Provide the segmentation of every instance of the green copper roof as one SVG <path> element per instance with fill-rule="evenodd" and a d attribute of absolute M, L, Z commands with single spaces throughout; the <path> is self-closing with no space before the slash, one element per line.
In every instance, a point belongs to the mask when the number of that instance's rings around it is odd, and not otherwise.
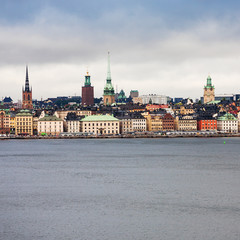
<path fill-rule="evenodd" d="M 61 119 L 56 117 L 55 115 L 51 116 L 46 115 L 42 118 L 38 120 L 41 121 L 64 121 Z"/>
<path fill-rule="evenodd" d="M 85 84 L 83 85 L 87 86 L 91 86 L 91 83 L 89 74 L 87 71 L 87 75 L 85 77 Z"/>
<path fill-rule="evenodd" d="M 205 104 L 217 104 L 221 102 L 222 101 L 216 100 L 208 102 Z"/>
<path fill-rule="evenodd" d="M 237 121 L 239 120 L 232 115 L 233 114 L 227 113 L 223 116 L 218 118 L 218 121 Z"/>
<path fill-rule="evenodd" d="M 118 119 L 110 115 L 90 115 L 92 116 L 88 116 L 84 118 L 81 120 L 79 120 L 83 122 L 94 121 L 119 121 Z"/>
<path fill-rule="evenodd" d="M 113 85 L 112 87 L 111 79 L 110 64 L 110 54 L 108 51 L 108 68 L 107 73 L 107 77 L 106 81 L 107 80 L 106 84 L 104 88 L 104 94 L 102 95 L 115 95 Z"/>
<path fill-rule="evenodd" d="M 214 86 L 213 86 L 211 81 L 212 81 L 211 77 L 209 76 L 208 75 L 207 81 L 207 85 L 203 87 L 206 88 L 213 88 L 214 90 Z"/>
<path fill-rule="evenodd" d="M 15 115 L 17 116 L 32 116 L 32 114 L 28 111 L 30 110 L 25 109 L 27 110 L 20 110 L 20 112 Z"/>

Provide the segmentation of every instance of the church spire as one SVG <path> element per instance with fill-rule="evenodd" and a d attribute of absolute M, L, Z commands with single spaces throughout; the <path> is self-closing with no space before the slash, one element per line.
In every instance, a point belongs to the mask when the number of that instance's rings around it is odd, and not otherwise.
<path fill-rule="evenodd" d="M 29 87 L 29 83 L 28 70 L 28 66 L 26 66 L 26 74 L 25 87 L 25 91 L 29 92 L 30 91 Z"/>
<path fill-rule="evenodd" d="M 110 52 L 108 52 L 108 63 L 107 76 L 107 83 L 111 83 L 111 77 L 110 64 Z"/>

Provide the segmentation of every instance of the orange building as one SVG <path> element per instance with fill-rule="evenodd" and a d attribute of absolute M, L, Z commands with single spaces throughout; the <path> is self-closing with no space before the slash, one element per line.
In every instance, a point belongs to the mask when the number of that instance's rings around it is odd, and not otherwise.
<path fill-rule="evenodd" d="M 197 130 L 203 131 L 206 130 L 217 130 L 217 120 L 215 119 L 200 119 L 202 120 L 198 120 L 197 123 Z"/>

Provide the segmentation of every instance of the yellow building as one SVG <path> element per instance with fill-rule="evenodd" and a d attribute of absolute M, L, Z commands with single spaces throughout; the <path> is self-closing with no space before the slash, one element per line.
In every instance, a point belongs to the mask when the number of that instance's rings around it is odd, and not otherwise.
<path fill-rule="evenodd" d="M 147 125 L 147 131 L 162 131 L 163 129 L 163 123 L 162 116 L 160 115 L 153 115 L 149 114 L 143 117 L 147 118 L 146 119 Z"/>
<path fill-rule="evenodd" d="M 17 115 L 16 113 L 15 120 L 15 135 L 33 135 L 33 117 L 29 110 L 21 110 Z"/>
<path fill-rule="evenodd" d="M 194 116 L 190 116 L 186 115 L 187 116 L 177 117 L 176 118 L 176 129 L 179 131 L 196 131 L 197 129 L 197 120 L 192 117 Z"/>

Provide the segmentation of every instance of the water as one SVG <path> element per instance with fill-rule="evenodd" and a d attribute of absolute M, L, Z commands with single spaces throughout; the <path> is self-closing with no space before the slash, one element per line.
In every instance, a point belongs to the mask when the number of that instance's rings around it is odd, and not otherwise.
<path fill-rule="evenodd" d="M 201 139 L 197 138 L 179 139 L 121 139 L 71 140 L 34 140 L 0 141 L 0 239 L 9 240 L 51 239 L 64 240 L 68 239 L 93 240 L 171 239 L 240 240 L 240 138 L 213 138 Z"/>

